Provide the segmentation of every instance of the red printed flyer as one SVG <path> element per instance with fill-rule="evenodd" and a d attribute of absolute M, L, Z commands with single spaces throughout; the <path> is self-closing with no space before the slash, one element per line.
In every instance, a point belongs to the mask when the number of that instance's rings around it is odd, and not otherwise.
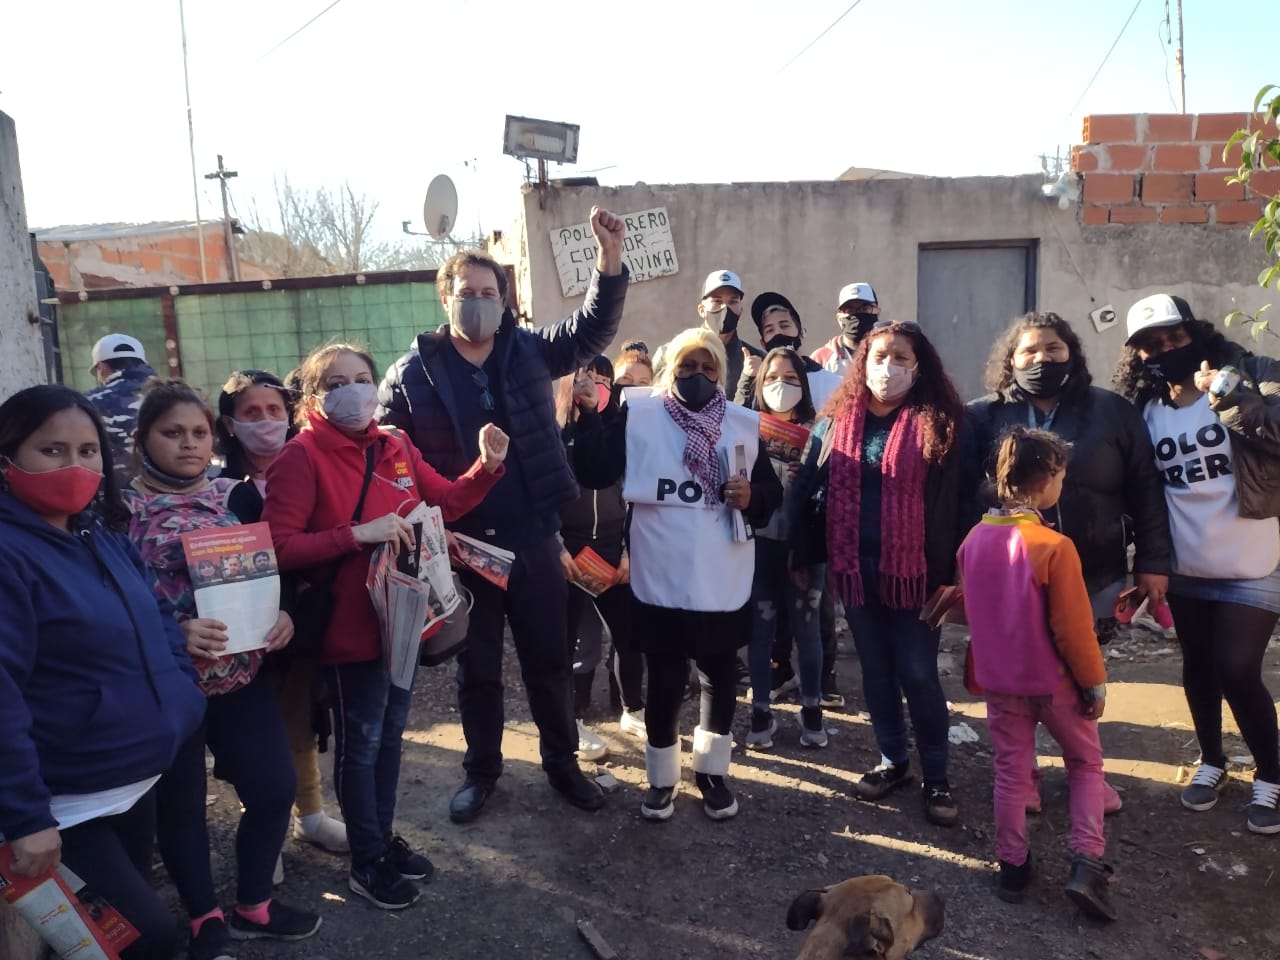
<path fill-rule="evenodd" d="M 280 585 L 277 563 L 269 527 L 265 522 L 192 531 L 181 536 L 193 587 L 198 616 L 225 622 L 229 639 L 225 655 L 266 647 L 266 637 L 277 623 L 280 607 Z"/>
<path fill-rule="evenodd" d="M 800 461 L 805 446 L 810 436 L 810 429 L 761 411 L 759 415 L 760 423 L 760 436 L 764 443 L 771 459 L 785 463 L 796 463 Z"/>

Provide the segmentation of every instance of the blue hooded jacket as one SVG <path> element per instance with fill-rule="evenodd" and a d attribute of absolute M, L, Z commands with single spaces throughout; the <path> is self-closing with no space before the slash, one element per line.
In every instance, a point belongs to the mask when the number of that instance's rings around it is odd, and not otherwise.
<path fill-rule="evenodd" d="M 158 601 L 140 557 L 127 536 L 95 524 L 73 534 L 56 529 L 5 492 L 0 492 L 0 833 L 15 839 L 56 825 L 49 808 L 52 795 L 89 793 L 127 785 L 166 772 L 180 744 L 198 729 L 206 707 L 179 627 L 163 601 Z"/>

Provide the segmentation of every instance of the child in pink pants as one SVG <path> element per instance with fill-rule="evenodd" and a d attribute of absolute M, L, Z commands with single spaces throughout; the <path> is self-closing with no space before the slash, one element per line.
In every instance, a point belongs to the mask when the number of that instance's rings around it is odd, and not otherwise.
<path fill-rule="evenodd" d="M 996 853 L 1000 864 L 997 895 L 1009 902 L 1020 902 L 1033 874 L 1026 827 L 1026 798 L 1030 792 L 1037 723 L 1043 723 L 1062 748 L 1070 792 L 1072 868 L 1065 891 L 1084 911 L 1099 919 L 1116 920 L 1108 889 L 1111 868 L 1105 864 L 1103 764 L 1097 724 L 1105 709 L 1106 675 L 1078 553 L 1070 540 L 1045 525 L 1039 512 L 1055 505 L 1061 492 L 1070 446 L 1050 432 L 1017 427 L 1002 440 L 997 456 L 996 483 L 1002 507 L 988 513 L 966 538 L 957 555 L 970 631 L 974 678 L 986 695 L 988 726 L 995 750 Z"/>

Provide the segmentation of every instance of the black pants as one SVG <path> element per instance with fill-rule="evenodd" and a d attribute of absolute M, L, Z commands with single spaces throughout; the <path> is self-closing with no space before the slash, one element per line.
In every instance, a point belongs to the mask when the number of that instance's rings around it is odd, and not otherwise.
<path fill-rule="evenodd" d="M 501 747 L 504 726 L 503 678 L 504 623 L 509 621 L 532 716 L 539 731 L 542 766 L 548 772 L 576 768 L 577 729 L 571 710 L 571 654 L 566 644 L 566 589 L 558 540 L 553 536 L 517 551 L 505 592 L 469 570 L 460 574 L 461 583 L 475 596 L 469 620 L 468 647 L 459 657 L 457 676 L 460 714 L 467 748 L 463 763 L 468 778 L 492 782 L 502 774 Z"/>
<path fill-rule="evenodd" d="M 122 953 L 122 960 L 169 960 L 177 954 L 180 930 L 174 918 L 150 882 L 152 845 L 155 827 L 155 790 L 142 797 L 129 811 L 119 815 L 95 819 L 61 831 L 62 861 L 85 882 L 85 891 L 102 897 L 139 931 L 140 938 Z"/>
<path fill-rule="evenodd" d="M 172 765 L 157 787 L 157 840 L 163 862 L 190 916 L 201 917 L 219 905 L 212 877 L 207 816 L 206 744 L 215 758 L 214 776 L 231 784 L 244 807 L 236 834 L 237 903 L 251 906 L 272 898 L 272 874 L 289 826 L 296 785 L 292 756 L 277 700 L 265 674 L 259 673 L 251 682 L 228 693 L 211 696 L 203 726 L 181 747 Z"/>
<path fill-rule="evenodd" d="M 677 743 L 679 714 L 688 678 L 688 660 L 694 660 L 701 686 L 699 726 L 715 734 L 730 734 L 736 705 L 737 651 L 749 638 L 751 626 L 749 604 L 733 612 L 707 612 L 676 610 L 654 606 L 637 601 L 634 607 L 634 636 L 644 636 L 645 659 L 648 669 L 648 698 L 645 718 L 649 744 L 659 749 Z"/>
<path fill-rule="evenodd" d="M 643 692 L 644 660 L 642 655 L 633 649 L 631 636 L 634 599 L 628 584 L 620 584 L 593 598 L 577 587 L 569 587 L 567 599 L 567 622 L 569 649 L 571 658 L 576 644 L 579 625 L 592 602 L 607 627 L 611 638 L 612 648 L 607 661 L 614 681 L 621 693 L 622 706 L 630 712 L 644 709 L 645 704 Z M 593 672 L 575 675 L 574 714 L 578 717 L 583 716 L 590 699 L 590 686 L 594 676 Z"/>
<path fill-rule="evenodd" d="M 1227 762 L 1222 742 L 1222 701 L 1225 697 L 1256 764 L 1256 778 L 1271 783 L 1280 783 L 1280 746 L 1274 700 L 1262 680 L 1262 660 L 1278 615 L 1256 607 L 1170 595 L 1168 599 L 1183 655 L 1183 685 L 1204 762 L 1225 768 Z"/>

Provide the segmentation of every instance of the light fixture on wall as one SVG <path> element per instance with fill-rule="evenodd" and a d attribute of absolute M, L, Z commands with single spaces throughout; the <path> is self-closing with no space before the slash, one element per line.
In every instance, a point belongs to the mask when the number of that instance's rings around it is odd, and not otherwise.
<path fill-rule="evenodd" d="M 1069 171 L 1065 171 L 1052 183 L 1044 183 L 1041 188 L 1042 195 L 1047 198 L 1057 200 L 1059 209 L 1066 210 L 1076 201 L 1080 198 L 1081 193 L 1079 181 L 1077 175 Z"/>

